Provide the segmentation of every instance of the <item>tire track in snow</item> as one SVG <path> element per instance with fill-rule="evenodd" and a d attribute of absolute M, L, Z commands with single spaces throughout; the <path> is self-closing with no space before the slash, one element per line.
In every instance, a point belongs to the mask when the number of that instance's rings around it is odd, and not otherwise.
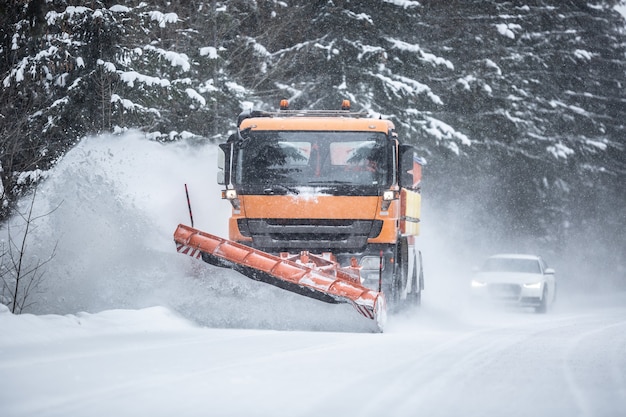
<path fill-rule="evenodd" d="M 377 366 L 369 366 L 337 386 L 332 390 L 331 394 L 319 400 L 318 413 L 324 410 L 326 404 L 335 404 L 333 410 L 339 413 L 357 414 L 361 416 L 378 415 L 382 412 L 386 415 L 393 416 L 411 415 L 420 409 L 420 399 L 428 396 L 429 392 L 440 392 L 451 379 L 451 375 L 459 373 L 458 369 L 466 369 L 469 364 L 477 363 L 498 348 L 499 342 L 483 343 L 485 336 L 497 330 L 489 328 L 480 328 L 462 332 L 443 332 L 435 334 L 424 340 L 427 350 L 420 352 L 420 346 L 415 346 L 414 351 L 410 346 L 406 350 L 415 354 L 411 357 L 396 356 L 392 358 L 384 358 L 390 344 L 398 345 L 398 339 L 402 340 L 404 335 L 386 334 L 383 339 L 377 342 L 375 350 L 370 346 L 373 359 L 378 359 Z M 456 355 L 459 346 L 477 345 L 460 356 Z M 407 385 L 405 381 L 414 381 L 418 374 L 420 383 Z M 350 401 L 350 393 L 354 393 L 354 400 Z M 305 415 L 316 415 L 315 411 Z M 435 336 L 434 344 L 430 339 Z"/>
<path fill-rule="evenodd" d="M 125 335 L 120 338 L 120 345 L 112 349 L 100 349 L 90 346 L 85 349 L 81 346 L 77 347 L 78 352 L 60 353 L 48 358 L 48 362 L 68 362 L 67 370 L 78 369 L 78 377 L 84 382 L 73 392 L 59 396 L 51 395 L 41 401 L 29 405 L 28 414 L 45 416 L 88 415 L 107 415 L 107 405 L 116 403 L 121 398 L 131 396 L 139 398 L 149 397 L 158 391 L 168 395 L 169 386 L 198 387 L 220 385 L 222 390 L 221 395 L 208 387 L 204 395 L 193 394 L 193 387 L 181 408 L 189 408 L 189 415 L 201 415 L 200 410 L 212 402 L 223 407 L 225 402 L 232 401 L 234 409 L 238 407 L 236 391 L 227 387 L 259 383 L 256 379 L 264 375 L 272 375 L 271 369 L 276 363 L 289 357 L 302 358 L 318 352 L 327 352 L 346 346 L 341 341 L 346 335 L 330 334 L 330 338 L 322 336 L 325 342 L 315 343 L 319 336 L 314 333 L 300 333 L 301 338 L 293 338 L 293 332 L 280 332 L 261 330 L 247 332 L 244 336 L 235 330 L 207 329 L 206 335 L 196 336 L 176 333 L 156 336 L 154 341 L 147 346 L 141 346 L 140 341 L 146 342 L 145 336 Z M 157 356 L 167 357 L 171 353 L 181 356 L 177 368 L 162 367 L 149 358 Z M 112 363 L 113 372 L 103 376 L 96 375 L 88 368 L 99 361 L 108 361 Z M 148 358 L 130 362 L 138 352 L 147 352 Z M 143 404 L 142 412 L 154 406 Z M 97 338 L 89 341 L 89 345 L 98 344 Z M 246 401 L 262 401 L 261 396 Z M 186 416 L 184 411 L 170 410 Z M 160 415 L 164 412 L 155 406 Z M 207 351 L 204 356 L 198 351 Z M 220 376 L 225 379 L 216 382 Z M 153 400 L 158 404 L 162 399 Z"/>
<path fill-rule="evenodd" d="M 537 392 L 532 400 L 543 407 L 544 416 L 575 408 L 567 395 L 563 397 L 561 387 L 565 382 L 564 377 L 559 370 L 559 358 L 564 357 L 570 339 L 577 336 L 579 325 L 594 326 L 597 320 L 593 315 L 585 314 L 560 316 L 509 316 L 515 320 L 509 327 L 500 321 L 478 329 L 467 326 L 456 331 L 438 333 L 435 337 L 435 346 L 431 347 L 433 334 L 425 336 L 426 351 L 415 345 L 412 356 L 388 358 L 379 361 L 380 366 L 371 366 L 357 375 L 344 381 L 329 394 L 318 401 L 317 411 L 322 413 L 325 403 L 338 404 L 335 408 L 340 413 L 355 413 L 364 416 L 384 414 L 391 416 L 411 415 L 419 411 L 430 416 L 443 415 L 453 415 L 463 406 L 464 415 L 495 415 L 503 411 L 503 401 L 510 399 L 519 402 L 524 402 L 525 390 L 517 391 L 517 385 L 533 386 L 536 381 L 549 381 L 548 387 L 525 389 L 530 394 Z M 507 415 L 527 415 L 528 405 L 516 408 L 513 402 L 507 410 Z M 380 352 L 373 350 L 373 357 L 384 358 L 384 346 L 376 346 L 382 348 Z M 485 393 L 475 387 L 485 383 Z M 349 392 L 358 392 L 351 402 Z M 387 335 L 402 340 L 402 335 Z M 529 359 L 537 362 L 524 365 Z M 302 415 L 316 415 L 313 411 Z M 374 385 L 372 381 L 382 381 Z"/>
<path fill-rule="evenodd" d="M 569 391 L 573 393 L 574 400 L 582 416 L 587 416 L 612 415 L 611 405 L 622 403 L 622 407 L 626 407 L 626 348 L 626 321 L 620 321 L 616 323 L 604 324 L 591 330 L 585 331 L 569 342 L 567 349 L 562 361 L 562 370 L 566 380 Z M 602 381 L 590 381 L 586 379 L 589 374 L 588 370 L 579 375 L 584 369 L 593 367 L 607 368 L 601 373 L 607 380 Z M 594 345 L 590 346 L 586 345 L 589 341 L 597 340 L 602 333 L 614 333 L 610 336 L 602 336 L 600 340 L 611 340 L 615 342 L 599 353 Z M 592 390 L 602 390 L 605 401 L 599 407 L 597 401 L 591 401 L 588 394 Z M 615 388 L 606 391 L 607 381 L 613 382 L 609 386 Z M 597 368 L 593 373 L 598 376 L 599 372 Z M 609 404 L 609 409 L 602 410 Z"/>

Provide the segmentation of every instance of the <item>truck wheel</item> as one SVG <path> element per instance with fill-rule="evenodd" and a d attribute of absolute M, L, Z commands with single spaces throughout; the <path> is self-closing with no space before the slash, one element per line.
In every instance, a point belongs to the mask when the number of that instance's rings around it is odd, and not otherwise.
<path fill-rule="evenodd" d="M 409 263 L 409 246 L 406 238 L 399 238 L 398 248 L 396 258 L 396 266 L 395 273 L 393 277 L 392 295 L 392 299 L 395 305 L 399 307 L 408 295 L 407 291 Z"/>

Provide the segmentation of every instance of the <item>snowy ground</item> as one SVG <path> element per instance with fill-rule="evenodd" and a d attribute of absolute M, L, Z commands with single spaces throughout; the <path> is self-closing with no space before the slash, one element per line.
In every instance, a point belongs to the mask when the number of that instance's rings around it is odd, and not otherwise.
<path fill-rule="evenodd" d="M 120 137 L 101 137 L 85 140 L 69 153 L 38 191 L 36 212 L 55 211 L 39 220 L 29 247 L 33 255 L 44 258 L 57 243 L 57 254 L 47 267 L 45 284 L 29 314 L 16 316 L 0 309 L 0 416 L 304 416 L 410 416 L 620 416 L 626 408 L 626 294 L 561 294 L 555 310 L 545 316 L 523 311 L 478 311 L 466 305 L 466 272 L 445 256 L 446 244 L 425 226 L 426 291 L 422 310 L 391 317 L 384 334 L 359 333 L 349 318 L 356 312 L 292 295 L 175 253 L 172 234 L 178 222 L 189 223 L 183 184 L 189 184 L 196 227 L 225 237 L 228 204 L 220 200 L 215 178 L 215 146 L 189 143 L 160 145 L 130 133 Z M 18 219 L 11 227 L 13 239 L 19 231 Z"/>
<path fill-rule="evenodd" d="M 413 416 L 621 416 L 626 406 L 626 301 L 623 297 L 613 305 L 562 312 L 541 316 L 520 312 L 503 312 L 498 315 L 468 314 L 463 319 L 450 312 L 425 307 L 421 315 L 396 319 L 385 334 L 208 328 L 195 325 L 164 307 L 136 310 L 111 310 L 96 314 L 16 316 L 0 312 L 2 335 L 0 346 L 0 415 L 5 416 L 249 416 Z"/>

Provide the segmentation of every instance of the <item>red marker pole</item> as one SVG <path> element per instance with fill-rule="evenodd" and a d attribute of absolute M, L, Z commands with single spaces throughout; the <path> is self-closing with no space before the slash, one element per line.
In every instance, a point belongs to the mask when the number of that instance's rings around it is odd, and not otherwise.
<path fill-rule="evenodd" d="M 193 216 L 190 201 L 189 194 L 187 184 L 185 184 L 185 190 L 187 201 L 190 218 L 192 228 L 194 225 Z"/>

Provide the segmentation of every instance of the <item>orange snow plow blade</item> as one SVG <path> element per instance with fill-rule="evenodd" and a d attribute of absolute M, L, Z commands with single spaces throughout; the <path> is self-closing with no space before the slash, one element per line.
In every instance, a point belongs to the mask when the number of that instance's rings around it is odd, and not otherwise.
<path fill-rule="evenodd" d="M 280 257 L 200 231 L 191 227 L 180 224 L 174 234 L 177 251 L 213 265 L 232 269 L 254 280 L 264 282 L 289 291 L 328 303 L 349 303 L 364 317 L 373 321 L 377 331 L 382 332 L 386 319 L 386 303 L 383 293 L 372 290 L 361 285 L 357 270 L 356 275 L 352 271 L 356 267 L 340 268 L 331 260 L 306 253 L 296 256 L 281 255 Z"/>

